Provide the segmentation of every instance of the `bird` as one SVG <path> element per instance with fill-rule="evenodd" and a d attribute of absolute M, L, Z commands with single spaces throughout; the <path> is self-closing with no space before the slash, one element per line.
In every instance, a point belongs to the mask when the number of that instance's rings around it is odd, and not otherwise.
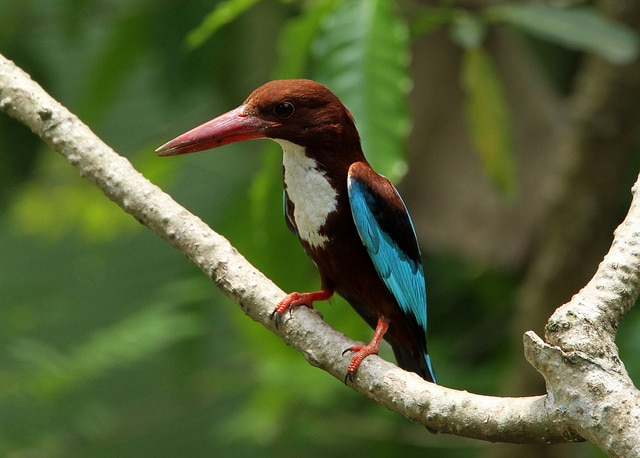
<path fill-rule="evenodd" d="M 342 354 L 353 354 L 343 381 L 353 381 L 359 366 L 369 356 L 378 354 L 379 344 L 383 338 L 390 344 L 399 367 L 417 374 L 427 381 L 437 383 L 427 346 L 427 307 L 425 278 L 415 229 L 403 200 L 391 181 L 374 171 L 364 155 L 353 115 L 330 89 L 316 81 L 305 79 L 272 80 L 255 89 L 240 106 L 194 128 L 159 147 L 156 151 L 161 156 L 171 156 L 200 151 L 251 139 L 268 138 L 278 143 L 283 151 L 284 212 L 287 226 L 297 237 L 306 253 L 316 265 L 320 276 L 320 289 L 312 292 L 291 292 L 277 304 L 272 314 L 276 326 L 280 325 L 285 313 L 303 305 L 312 308 L 315 302 L 328 300 L 336 293 L 343 297 L 375 332 L 369 344 L 349 347 Z"/>

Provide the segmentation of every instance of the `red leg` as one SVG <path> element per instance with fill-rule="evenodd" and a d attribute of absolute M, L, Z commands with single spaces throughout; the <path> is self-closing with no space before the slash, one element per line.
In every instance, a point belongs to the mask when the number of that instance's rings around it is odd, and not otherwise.
<path fill-rule="evenodd" d="M 302 293 L 294 292 L 290 293 L 277 304 L 271 316 L 275 321 L 276 327 L 278 327 L 282 319 L 283 314 L 287 311 L 299 306 L 304 305 L 312 309 L 314 301 L 321 301 L 326 300 L 332 297 L 334 291 L 324 288 L 314 292 Z"/>
<path fill-rule="evenodd" d="M 351 347 L 343 351 L 343 355 L 348 352 L 357 352 L 353 357 L 347 369 L 347 373 L 343 382 L 352 381 L 359 366 L 365 358 L 371 355 L 377 355 L 380 342 L 388 329 L 389 323 L 385 318 L 379 317 L 373 337 L 368 345 L 360 345 Z"/>

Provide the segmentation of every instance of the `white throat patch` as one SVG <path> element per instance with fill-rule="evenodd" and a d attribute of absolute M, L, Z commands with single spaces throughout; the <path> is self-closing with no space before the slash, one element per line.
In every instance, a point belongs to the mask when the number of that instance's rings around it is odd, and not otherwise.
<path fill-rule="evenodd" d="M 285 140 L 275 139 L 281 146 L 283 150 L 284 180 L 286 184 L 288 197 L 294 203 L 294 219 L 300 237 L 313 247 L 321 247 L 328 241 L 328 237 L 320 234 L 320 230 L 325 223 L 328 215 L 337 209 L 337 193 L 328 180 L 324 172 L 318 170 L 316 161 L 305 155 L 305 148 Z"/>

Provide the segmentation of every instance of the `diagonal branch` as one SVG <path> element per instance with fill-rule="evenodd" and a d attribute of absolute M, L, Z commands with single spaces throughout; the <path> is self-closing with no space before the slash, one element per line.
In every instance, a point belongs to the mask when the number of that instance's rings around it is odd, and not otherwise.
<path fill-rule="evenodd" d="M 328 325 L 314 312 L 305 308 L 297 309 L 283 327 L 276 329 L 270 318 L 271 310 L 284 293 L 250 264 L 220 235 L 215 232 L 136 171 L 129 162 L 102 142 L 75 116 L 51 97 L 25 73 L 0 54 L 0 109 L 30 127 L 33 132 L 58 152 L 124 210 L 176 248 L 213 280 L 220 289 L 237 303 L 248 316 L 265 326 L 303 354 L 310 364 L 319 367 L 342 381 L 349 359 L 339 356 L 342 350 L 355 343 Z M 584 430 L 574 417 L 566 416 L 550 396 L 515 398 L 482 396 L 434 385 L 377 357 L 370 357 L 362 364 L 352 388 L 382 405 L 434 430 L 484 440 L 517 443 L 551 443 L 582 440 L 576 431 Z M 537 357 L 548 349 L 546 345 L 530 336 L 535 345 L 527 344 L 530 358 L 539 370 L 546 363 Z M 618 258 L 619 263 L 632 262 L 627 268 L 636 274 L 640 269 L 633 260 Z M 633 282 L 626 298 L 637 296 L 639 282 Z M 630 236 L 629 231 L 619 231 L 615 243 L 622 243 L 618 238 Z M 602 264 L 601 270 L 624 267 Z M 635 216 L 640 210 L 637 204 L 631 210 Z M 640 232 L 636 226 L 632 234 Z"/>

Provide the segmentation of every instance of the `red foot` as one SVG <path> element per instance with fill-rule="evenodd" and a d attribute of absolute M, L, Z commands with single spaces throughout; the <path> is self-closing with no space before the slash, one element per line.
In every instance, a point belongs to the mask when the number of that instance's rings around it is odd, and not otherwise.
<path fill-rule="evenodd" d="M 294 292 L 290 293 L 277 304 L 271 315 L 275 322 L 276 328 L 280 325 L 284 313 L 288 310 L 291 312 L 294 308 L 305 304 L 308 308 L 313 308 L 313 302 L 318 301 L 327 300 L 333 295 L 333 291 L 323 289 L 319 291 L 306 293 L 302 293 Z"/>
<path fill-rule="evenodd" d="M 379 316 L 378 322 L 371 341 L 368 345 L 363 345 L 353 346 L 343 351 L 343 355 L 348 352 L 357 352 L 353 357 L 347 369 L 347 372 L 344 379 L 345 384 L 349 381 L 353 381 L 357 370 L 360 365 L 365 358 L 371 355 L 377 355 L 380 342 L 386 332 L 387 332 L 389 324 L 385 318 Z"/>

